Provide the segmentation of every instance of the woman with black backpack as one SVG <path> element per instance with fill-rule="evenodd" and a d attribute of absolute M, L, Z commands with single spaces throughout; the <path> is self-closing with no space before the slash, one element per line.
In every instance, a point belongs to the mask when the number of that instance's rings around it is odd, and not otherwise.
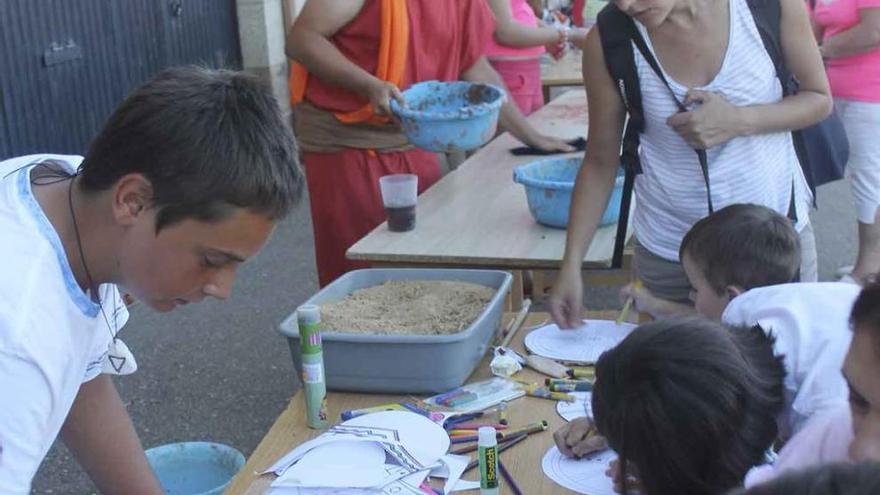
<path fill-rule="evenodd" d="M 813 198 L 798 158 L 791 131 L 813 125 L 831 114 L 832 102 L 821 59 L 812 34 L 807 9 L 801 0 L 617 0 L 601 12 L 596 26 L 587 37 L 583 65 L 589 108 L 589 129 L 587 151 L 575 185 L 564 260 L 550 300 L 550 310 L 558 325 L 566 329 L 580 325 L 583 287 L 580 267 L 609 197 L 621 162 L 636 175 L 634 189 L 636 204 L 633 222 L 636 241 L 634 270 L 648 291 L 663 299 L 688 304 L 690 286 L 678 260 L 679 245 L 686 230 L 711 211 L 735 203 L 756 203 L 791 217 L 802 239 L 801 280 L 816 280 L 815 242 L 807 213 Z M 765 25 L 774 17 L 779 51 L 773 55 L 758 24 Z M 800 84 L 796 92 L 782 89 L 780 66 L 784 65 Z M 623 34 L 625 43 L 611 47 Z"/>

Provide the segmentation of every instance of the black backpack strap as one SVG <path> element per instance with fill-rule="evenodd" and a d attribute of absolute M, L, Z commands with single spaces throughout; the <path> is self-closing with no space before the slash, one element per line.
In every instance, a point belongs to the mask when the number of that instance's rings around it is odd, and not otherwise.
<path fill-rule="evenodd" d="M 675 94 L 668 82 L 661 68 L 634 23 L 630 23 L 630 35 L 632 40 L 642 55 L 651 67 L 660 80 L 664 83 L 680 112 L 687 112 L 688 110 Z M 693 149 L 697 155 L 706 188 L 708 211 L 710 214 L 714 212 L 709 175 L 706 149 Z"/>
<path fill-rule="evenodd" d="M 642 171 L 638 152 L 640 135 L 644 128 L 644 119 L 642 111 L 640 86 L 627 25 L 632 23 L 632 19 L 618 9 L 612 2 L 600 11 L 597 17 L 597 23 L 606 67 L 618 90 L 627 113 L 622 142 L 620 157 L 625 173 L 617 229 L 612 257 L 611 267 L 617 269 L 622 267 L 624 251 L 635 178 Z"/>
<path fill-rule="evenodd" d="M 796 93 L 798 89 L 797 80 L 785 65 L 781 41 L 781 5 L 779 0 L 746 0 L 765 49 L 774 66 L 777 77 L 782 87 L 783 97 Z M 792 132 L 793 143 L 799 163 L 803 164 L 808 159 L 804 155 L 801 133 Z M 794 224 L 798 221 L 795 204 L 795 193 L 794 178 L 792 184 L 788 216 Z M 815 196 L 815 188 L 808 177 L 808 185 Z"/>
<path fill-rule="evenodd" d="M 645 124 L 642 109 L 641 91 L 629 34 L 629 27 L 632 23 L 632 19 L 621 11 L 612 3 L 608 3 L 597 16 L 597 24 L 606 67 L 617 88 L 627 113 L 621 152 L 621 162 L 627 171 L 636 174 L 642 173 L 638 152 L 640 133 L 644 131 Z"/>

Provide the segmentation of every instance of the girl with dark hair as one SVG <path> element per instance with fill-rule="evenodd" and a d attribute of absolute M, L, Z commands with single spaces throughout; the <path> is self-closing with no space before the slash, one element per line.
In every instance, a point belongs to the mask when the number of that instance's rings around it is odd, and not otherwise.
<path fill-rule="evenodd" d="M 738 486 L 748 470 L 761 463 L 777 435 L 776 417 L 784 407 L 783 388 L 784 368 L 781 357 L 773 354 L 773 338 L 758 327 L 731 330 L 716 322 L 694 317 L 666 320 L 640 326 L 615 348 L 603 354 L 596 365 L 596 379 L 592 395 L 592 406 L 596 430 L 620 456 L 615 481 L 625 493 L 634 488 L 632 479 L 635 474 L 640 491 L 648 495 L 679 494 L 717 494 Z M 590 419 L 570 423 L 554 436 L 560 449 L 565 455 L 586 454 L 585 440 L 595 448 L 602 444 L 584 430 Z"/>

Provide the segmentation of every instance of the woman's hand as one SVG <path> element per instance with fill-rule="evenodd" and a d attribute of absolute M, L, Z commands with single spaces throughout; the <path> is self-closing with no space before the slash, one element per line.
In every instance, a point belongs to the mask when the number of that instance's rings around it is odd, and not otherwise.
<path fill-rule="evenodd" d="M 557 326 L 562 329 L 570 329 L 579 327 L 582 323 L 583 301 L 583 282 L 579 271 L 562 269 L 553 287 L 549 301 L 549 311 Z"/>
<path fill-rule="evenodd" d="M 700 104 L 693 110 L 674 114 L 667 119 L 667 124 L 671 127 L 692 147 L 696 149 L 707 149 L 724 143 L 740 135 L 745 134 L 745 127 L 739 107 L 732 105 L 718 94 L 706 91 L 692 89 L 688 93 L 683 104 L 688 107 L 695 104 Z"/>

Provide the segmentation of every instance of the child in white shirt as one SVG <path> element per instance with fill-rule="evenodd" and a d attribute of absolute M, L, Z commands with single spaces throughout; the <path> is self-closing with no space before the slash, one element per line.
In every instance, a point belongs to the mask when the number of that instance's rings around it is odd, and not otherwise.
<path fill-rule="evenodd" d="M 627 286 L 623 294 L 634 296 L 638 309 L 659 317 L 696 312 L 729 325 L 748 326 L 757 324 L 775 337 L 775 352 L 784 358 L 786 369 L 785 387 L 787 408 L 780 418 L 780 435 L 784 440 L 800 430 L 812 415 L 846 404 L 846 384 L 839 372 L 852 337 L 849 327 L 850 310 L 859 293 L 860 286 L 841 283 L 796 283 L 800 262 L 799 237 L 788 219 L 766 207 L 748 204 L 738 204 L 723 208 L 696 223 L 683 239 L 680 252 L 682 264 L 692 286 L 693 308 L 656 299 L 645 290 Z"/>
<path fill-rule="evenodd" d="M 114 112 L 83 158 L 54 155 L 29 156 L 0 162 L 0 394 L 0 494 L 27 494 L 36 471 L 58 433 L 103 494 L 164 494 L 151 469 L 123 404 L 108 374 L 134 371 L 134 359 L 116 335 L 129 317 L 116 285 L 155 310 L 164 311 L 208 297 L 228 298 L 238 265 L 261 250 L 276 222 L 290 210 L 301 194 L 302 182 L 294 139 L 270 91 L 249 75 L 186 66 L 165 71 L 133 92 Z"/>

